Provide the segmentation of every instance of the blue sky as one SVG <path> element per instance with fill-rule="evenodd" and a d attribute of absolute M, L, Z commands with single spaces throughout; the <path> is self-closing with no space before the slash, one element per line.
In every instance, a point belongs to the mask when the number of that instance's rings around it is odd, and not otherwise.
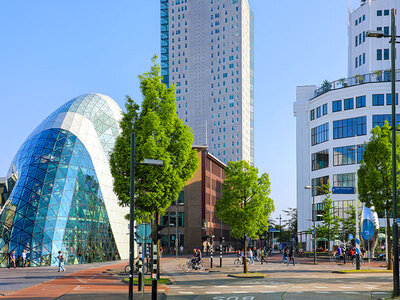
<path fill-rule="evenodd" d="M 126 94 L 141 103 L 141 97 L 138 85 L 138 75 L 149 70 L 152 54 L 160 54 L 159 29 L 159 0 L 142 1 L 122 0 L 113 1 L 103 0 L 71 0 L 65 1 L 43 0 L 21 0 L 17 1 L 0 1 L 0 175 L 5 176 L 13 157 L 26 138 L 41 121 L 66 101 L 81 94 L 96 92 L 111 96 L 123 108 Z M 296 151 L 295 120 L 292 109 L 297 85 L 320 84 L 326 79 L 333 80 L 347 76 L 347 0 L 282 0 L 278 1 L 260 0 L 249 0 L 255 16 L 255 163 L 261 172 L 269 173 L 272 185 L 272 197 L 275 201 L 276 210 L 274 217 L 279 216 L 283 209 L 296 206 Z M 360 1 L 352 0 L 351 7 L 356 8 Z"/>

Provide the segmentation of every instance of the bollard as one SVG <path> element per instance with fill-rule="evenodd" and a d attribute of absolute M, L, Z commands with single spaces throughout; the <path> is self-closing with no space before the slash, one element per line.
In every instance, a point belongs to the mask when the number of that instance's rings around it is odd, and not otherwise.
<path fill-rule="evenodd" d="M 152 243 L 152 298 L 150 299 L 154 300 L 157 300 L 157 243 Z"/>
<path fill-rule="evenodd" d="M 143 244 L 139 244 L 139 253 L 138 270 L 138 291 L 141 291 L 142 287 L 142 263 L 143 265 L 142 256 L 142 250 Z"/>

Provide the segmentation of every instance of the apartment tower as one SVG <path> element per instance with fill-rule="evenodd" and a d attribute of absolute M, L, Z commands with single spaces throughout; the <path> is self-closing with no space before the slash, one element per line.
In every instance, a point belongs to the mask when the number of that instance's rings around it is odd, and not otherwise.
<path fill-rule="evenodd" d="M 194 136 L 194 145 L 208 145 L 208 151 L 223 162 L 245 160 L 254 163 L 254 123 L 253 34 L 253 15 L 247 0 L 161 0 L 161 62 L 163 81 L 168 85 L 175 84 L 176 90 L 177 112 L 182 121 L 192 128 Z"/>

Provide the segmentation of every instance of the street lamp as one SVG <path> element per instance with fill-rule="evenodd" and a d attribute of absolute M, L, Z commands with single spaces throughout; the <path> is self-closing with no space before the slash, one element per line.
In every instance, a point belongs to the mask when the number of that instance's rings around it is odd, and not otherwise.
<path fill-rule="evenodd" d="M 315 187 L 310 186 L 306 186 L 303 188 L 308 189 L 310 189 L 312 193 L 313 204 L 312 215 L 313 224 L 314 238 L 314 265 L 316 262 L 316 244 L 317 246 L 316 239 L 316 227 L 315 220 L 316 222 L 315 209 Z"/>
<path fill-rule="evenodd" d="M 135 161 L 135 135 L 134 131 L 131 135 L 131 152 L 130 175 L 130 223 L 129 230 L 130 228 L 129 249 L 129 300 L 133 300 L 133 281 L 134 259 L 134 205 L 135 183 L 135 165 L 141 165 L 160 166 L 164 165 L 162 160 L 144 159 L 142 163 Z"/>
<path fill-rule="evenodd" d="M 282 241 L 282 231 L 281 222 L 282 218 L 280 213 L 279 218 L 275 218 L 278 220 L 279 219 L 280 236 L 280 247 L 281 249 L 279 250 L 283 250 Z"/>
<path fill-rule="evenodd" d="M 393 200 L 393 258 L 394 256 L 393 265 L 393 283 L 394 287 L 393 296 L 396 297 L 400 295 L 399 284 L 399 262 L 398 239 L 397 209 L 397 189 L 396 174 L 397 176 L 396 167 L 396 101 L 395 84 L 396 80 L 395 63 L 396 42 L 396 38 L 400 38 L 400 36 L 396 36 L 395 19 L 396 10 L 393 8 L 391 11 L 391 35 L 386 35 L 380 31 L 367 31 L 367 37 L 386 38 L 391 38 L 390 42 L 391 44 L 391 77 L 392 111 L 392 168 Z"/>

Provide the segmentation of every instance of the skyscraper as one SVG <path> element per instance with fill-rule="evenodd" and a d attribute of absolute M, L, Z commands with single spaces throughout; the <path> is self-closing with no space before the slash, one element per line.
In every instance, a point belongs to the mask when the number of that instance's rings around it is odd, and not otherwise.
<path fill-rule="evenodd" d="M 167 85 L 176 84 L 177 111 L 180 118 L 193 129 L 194 141 L 197 145 L 207 145 L 210 152 L 224 162 L 242 160 L 254 162 L 254 129 L 253 50 L 253 14 L 249 6 L 248 0 L 161 0 L 161 63 L 163 79 Z"/>

